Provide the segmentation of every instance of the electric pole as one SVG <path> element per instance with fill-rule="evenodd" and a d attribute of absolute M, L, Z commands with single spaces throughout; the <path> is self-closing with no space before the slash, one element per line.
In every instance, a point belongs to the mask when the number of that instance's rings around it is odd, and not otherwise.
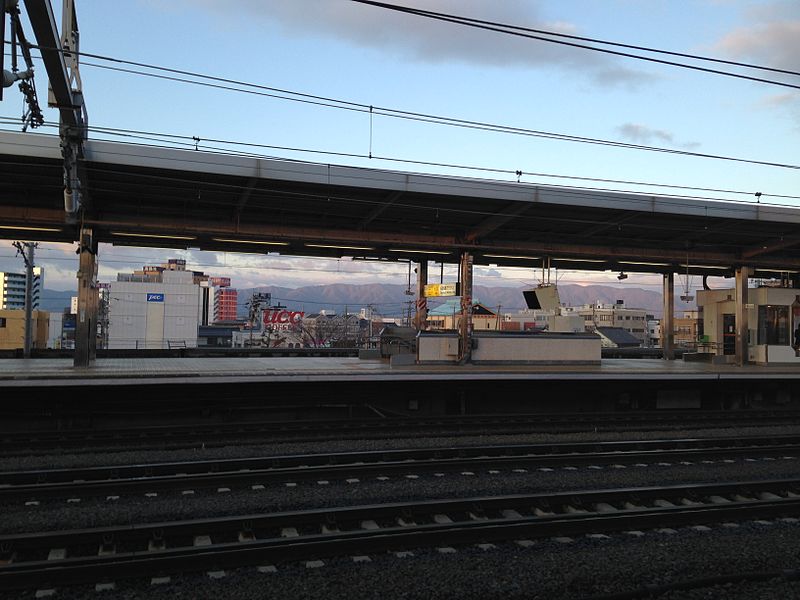
<path fill-rule="evenodd" d="M 32 299 L 34 260 L 34 251 L 39 243 L 27 242 L 24 243 L 17 241 L 12 244 L 17 250 L 17 254 L 22 256 L 26 266 L 25 312 L 24 352 L 23 356 L 27 359 L 31 357 L 32 337 Z"/>

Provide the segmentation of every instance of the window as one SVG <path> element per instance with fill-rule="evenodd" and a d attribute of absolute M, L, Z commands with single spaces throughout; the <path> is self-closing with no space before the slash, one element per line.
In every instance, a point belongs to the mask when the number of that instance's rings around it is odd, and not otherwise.
<path fill-rule="evenodd" d="M 0 328 L 5 328 L 6 326 L 6 318 L 2 317 L 0 317 Z"/>
<path fill-rule="evenodd" d="M 770 345 L 790 345 L 789 310 L 788 306 L 761 305 L 758 310 L 758 343 Z"/>

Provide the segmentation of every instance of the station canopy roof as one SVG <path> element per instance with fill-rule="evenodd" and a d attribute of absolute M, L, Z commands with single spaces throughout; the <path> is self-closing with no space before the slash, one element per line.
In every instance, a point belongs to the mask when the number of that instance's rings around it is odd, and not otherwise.
<path fill-rule="evenodd" d="M 739 265 L 752 266 L 763 276 L 800 271 L 800 209 L 752 202 L 733 202 L 660 195 L 648 195 L 423 174 L 90 140 L 86 144 L 80 172 L 85 183 L 83 224 L 92 227 L 97 241 L 121 245 L 196 248 L 208 250 L 326 256 L 347 256 L 372 260 L 426 260 L 455 263 L 463 250 L 471 252 L 477 264 L 535 267 L 545 264 L 559 268 L 637 272 L 688 272 L 695 274 L 728 275 Z M 57 136 L 0 132 L 0 237 L 71 242 L 77 240 L 77 225 L 65 221 L 62 160 Z"/>

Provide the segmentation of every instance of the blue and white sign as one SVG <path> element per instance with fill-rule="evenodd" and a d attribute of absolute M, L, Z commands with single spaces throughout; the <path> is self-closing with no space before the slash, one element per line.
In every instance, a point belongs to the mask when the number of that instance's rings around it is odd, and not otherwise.
<path fill-rule="evenodd" d="M 164 302 L 164 293 L 147 293 L 147 302 Z"/>

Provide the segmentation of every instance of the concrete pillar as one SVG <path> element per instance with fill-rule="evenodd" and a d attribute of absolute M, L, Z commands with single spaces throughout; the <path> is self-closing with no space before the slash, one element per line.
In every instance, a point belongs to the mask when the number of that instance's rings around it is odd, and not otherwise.
<path fill-rule="evenodd" d="M 661 333 L 663 353 L 664 360 L 674 360 L 674 273 L 670 272 L 663 275 L 663 315 L 661 327 Z"/>
<path fill-rule="evenodd" d="M 736 335 L 736 364 L 740 366 L 747 364 L 749 353 L 749 337 L 748 314 L 747 306 L 748 302 L 748 281 L 750 268 L 745 266 L 741 266 L 736 268 L 735 281 L 735 313 Z"/>
<path fill-rule="evenodd" d="M 24 340 L 23 357 L 27 359 L 31 358 L 31 349 L 33 345 L 32 315 L 33 295 L 32 291 L 34 275 L 34 254 L 37 244 L 29 242 L 25 243 L 26 252 L 24 256 L 26 267 L 26 276 L 25 299 L 24 307 L 25 309 L 25 323 Z M 40 285 L 40 293 L 44 292 Z M 37 325 L 37 333 L 39 328 Z"/>
<path fill-rule="evenodd" d="M 78 292 L 78 312 L 76 318 L 74 367 L 86 367 L 93 364 L 96 356 L 96 348 L 98 305 L 97 272 L 97 244 L 94 239 L 92 229 L 83 227 L 80 231 L 79 249 Z"/>
<path fill-rule="evenodd" d="M 419 263 L 417 267 L 417 292 L 416 315 L 414 322 L 417 330 L 425 329 L 424 325 L 427 314 L 427 300 L 425 296 L 424 289 L 428 282 L 428 261 L 424 260 Z"/>
<path fill-rule="evenodd" d="M 464 363 L 469 362 L 471 355 L 472 315 L 472 303 L 473 259 L 472 255 L 467 252 L 463 252 L 460 259 L 461 305 L 461 318 L 459 330 L 460 344 L 460 351 L 459 362 Z"/>

